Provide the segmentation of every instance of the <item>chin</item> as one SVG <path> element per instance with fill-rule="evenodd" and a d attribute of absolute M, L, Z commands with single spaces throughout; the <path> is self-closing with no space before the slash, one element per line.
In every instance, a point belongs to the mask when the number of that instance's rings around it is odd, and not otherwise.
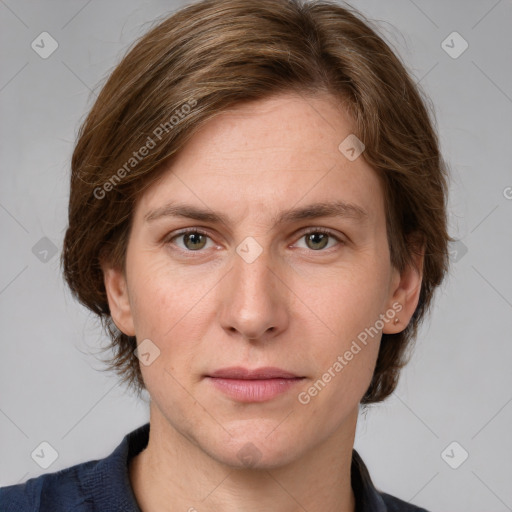
<path fill-rule="evenodd" d="M 269 436 L 270 430 L 263 433 L 248 432 L 243 435 L 234 436 L 228 439 L 224 439 L 215 446 L 205 451 L 214 459 L 230 467 L 238 469 L 249 469 L 258 470 L 273 469 L 290 464 L 300 456 L 298 448 L 304 449 L 304 440 L 295 439 L 283 431 L 282 435 L 276 437 L 274 432 Z"/>

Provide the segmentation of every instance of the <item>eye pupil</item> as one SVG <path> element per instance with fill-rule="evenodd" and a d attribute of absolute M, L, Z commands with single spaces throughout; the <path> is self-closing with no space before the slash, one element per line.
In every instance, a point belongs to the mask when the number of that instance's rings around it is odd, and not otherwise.
<path fill-rule="evenodd" d="M 188 233 L 184 235 L 185 241 L 185 245 L 190 249 L 200 249 L 204 246 L 206 241 L 205 239 L 206 237 L 200 233 Z M 188 242 L 192 241 L 192 246 L 189 246 Z"/>
<path fill-rule="evenodd" d="M 327 244 L 329 235 L 328 235 L 324 233 L 317 232 L 315 233 L 311 233 L 307 235 L 308 242 L 312 242 L 314 246 L 310 248 L 315 249 L 320 249 L 324 248 Z M 319 246 L 315 246 L 316 244 L 321 245 Z"/>

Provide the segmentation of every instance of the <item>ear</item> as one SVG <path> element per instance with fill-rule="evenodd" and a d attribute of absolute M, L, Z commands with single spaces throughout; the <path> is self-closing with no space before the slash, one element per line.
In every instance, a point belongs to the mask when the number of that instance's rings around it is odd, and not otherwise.
<path fill-rule="evenodd" d="M 393 272 L 392 282 L 390 290 L 391 295 L 387 306 L 388 309 L 396 312 L 394 319 L 386 323 L 382 332 L 385 334 L 394 334 L 403 331 L 407 326 L 418 304 L 421 290 L 425 248 L 423 244 L 419 247 L 417 243 L 411 258 L 412 262 L 404 268 L 401 273 L 394 267 Z M 399 320 L 395 324 L 395 319 Z"/>
<path fill-rule="evenodd" d="M 126 278 L 122 269 L 115 268 L 103 261 L 101 265 L 103 271 L 105 287 L 111 315 L 114 322 L 120 331 L 129 336 L 135 336 L 134 324 L 131 309 Z"/>

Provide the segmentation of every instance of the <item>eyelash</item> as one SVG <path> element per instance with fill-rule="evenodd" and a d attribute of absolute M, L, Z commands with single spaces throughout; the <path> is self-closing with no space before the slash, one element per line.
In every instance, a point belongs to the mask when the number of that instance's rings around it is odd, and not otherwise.
<path fill-rule="evenodd" d="M 199 234 L 211 239 L 210 235 L 205 231 L 199 228 L 187 228 L 166 238 L 163 242 L 167 245 L 172 244 L 172 240 L 188 234 Z M 335 239 L 340 245 L 344 245 L 346 243 L 342 240 L 331 231 L 324 228 L 308 228 L 307 231 L 302 232 L 298 240 L 299 240 L 310 234 L 315 233 L 319 233 L 327 235 L 331 238 Z M 195 251 L 178 248 L 177 250 L 182 252 L 191 253 L 201 253 L 202 250 Z M 335 248 L 333 247 L 327 249 L 321 249 L 317 251 L 311 250 L 311 252 L 329 252 L 329 250 Z"/>

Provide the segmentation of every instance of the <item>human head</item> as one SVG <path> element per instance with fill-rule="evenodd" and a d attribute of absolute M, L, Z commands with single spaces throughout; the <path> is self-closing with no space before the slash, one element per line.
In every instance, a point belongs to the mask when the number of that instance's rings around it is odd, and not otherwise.
<path fill-rule="evenodd" d="M 250 5 L 243 0 L 206 0 L 181 10 L 152 29 L 130 51 L 109 78 L 81 129 L 72 160 L 69 226 L 65 237 L 62 259 L 66 281 L 79 300 L 101 318 L 110 333 L 115 354 L 113 365 L 127 382 L 143 387 L 139 361 L 134 354 L 136 339 L 120 332 L 112 321 L 100 261 L 102 257 L 123 268 L 135 202 L 161 175 L 162 171 L 201 127 L 218 115 L 244 102 L 261 100 L 286 91 L 307 95 L 326 92 L 337 98 L 354 120 L 354 133 L 366 145 L 362 157 L 376 170 L 384 193 L 389 251 L 392 265 L 402 271 L 418 252 L 424 252 L 422 283 L 418 306 L 406 329 L 396 334 L 383 334 L 373 379 L 361 403 L 367 404 L 384 400 L 396 388 L 400 368 L 406 363 L 406 349 L 414 339 L 432 301 L 434 290 L 441 282 L 447 268 L 446 189 L 445 172 L 432 122 L 421 94 L 394 53 L 360 16 L 332 2 L 303 3 L 298 1 L 264 0 Z"/>

